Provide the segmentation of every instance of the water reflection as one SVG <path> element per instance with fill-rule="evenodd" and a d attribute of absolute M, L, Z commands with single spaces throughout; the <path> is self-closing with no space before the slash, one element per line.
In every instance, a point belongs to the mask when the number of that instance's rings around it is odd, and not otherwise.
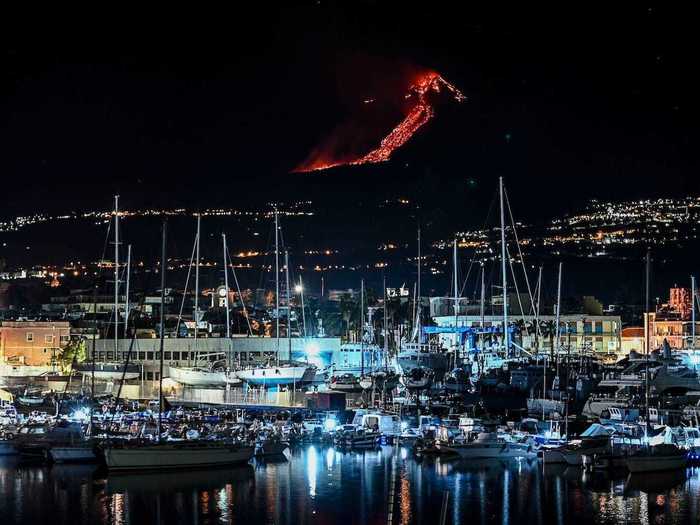
<path fill-rule="evenodd" d="M 633 477 L 624 474 L 582 473 L 580 469 L 543 465 L 536 461 L 526 462 L 489 460 L 453 461 L 430 457 L 417 462 L 407 451 L 389 448 L 352 454 L 318 446 L 294 451 L 290 460 L 260 462 L 248 467 L 172 473 L 109 475 L 91 466 L 28 467 L 4 457 L 0 462 L 0 525 L 26 523 L 49 524 L 190 524 L 240 523 L 257 524 L 329 523 L 360 524 L 386 523 L 390 512 L 393 522 L 405 525 L 437 522 L 444 493 L 448 493 L 447 523 L 546 523 L 668 523 L 697 522 L 700 493 L 700 472 L 696 470 Z"/>

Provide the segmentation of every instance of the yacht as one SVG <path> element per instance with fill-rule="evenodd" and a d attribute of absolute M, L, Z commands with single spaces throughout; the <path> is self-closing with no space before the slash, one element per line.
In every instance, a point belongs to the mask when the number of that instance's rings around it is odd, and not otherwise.
<path fill-rule="evenodd" d="M 402 384 L 409 390 L 422 390 L 430 388 L 432 384 L 435 375 L 433 369 L 421 366 L 419 367 L 411 368 L 408 372 L 404 372 L 401 378 Z"/>
<path fill-rule="evenodd" d="M 440 345 L 433 343 L 403 342 L 400 346 L 397 361 L 401 370 L 404 375 L 408 374 L 413 370 L 419 368 L 426 368 L 432 370 L 436 376 L 436 380 L 441 380 L 447 371 L 449 364 L 449 356 Z"/>
<path fill-rule="evenodd" d="M 360 383 L 360 379 L 356 375 L 348 373 L 332 376 L 329 381 L 329 387 L 333 390 L 349 393 L 352 392 L 359 392 L 363 389 Z"/>
<path fill-rule="evenodd" d="M 518 441 L 508 434 L 496 432 L 480 432 L 473 441 L 462 443 L 448 443 L 438 442 L 436 446 L 440 451 L 459 455 L 462 458 L 476 459 L 480 458 L 484 459 L 535 458 L 537 454 L 536 448 L 529 440 Z"/>

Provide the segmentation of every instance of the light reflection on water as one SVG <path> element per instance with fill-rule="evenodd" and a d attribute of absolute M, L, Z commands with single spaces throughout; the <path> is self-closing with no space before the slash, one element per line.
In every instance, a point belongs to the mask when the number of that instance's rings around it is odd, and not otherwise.
<path fill-rule="evenodd" d="M 531 462 L 463 461 L 428 459 L 418 462 L 408 453 L 386 447 L 376 451 L 343 453 L 331 448 L 316 446 L 294 451 L 291 460 L 268 461 L 242 468 L 109 476 L 92 466 L 56 466 L 52 468 L 21 466 L 11 458 L 0 458 L 0 525 L 27 523 L 65 525 L 101 523 L 110 525 L 155 524 L 214 524 L 233 523 L 260 524 L 327 523 L 362 524 L 387 523 L 389 494 L 394 493 L 393 524 L 437 523 L 445 491 L 448 495 L 447 522 L 483 524 L 556 523 L 698 523 L 700 495 L 700 469 L 629 478 L 623 474 L 611 476 Z"/>

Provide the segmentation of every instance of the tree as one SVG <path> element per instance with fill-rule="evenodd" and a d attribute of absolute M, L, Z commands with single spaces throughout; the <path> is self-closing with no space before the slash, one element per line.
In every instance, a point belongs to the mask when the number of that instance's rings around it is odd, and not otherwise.
<path fill-rule="evenodd" d="M 83 363 L 87 358 L 87 354 L 86 339 L 81 339 L 79 340 L 73 340 L 69 342 L 60 355 L 59 360 L 62 371 L 67 372 L 72 368 L 73 364 Z"/>

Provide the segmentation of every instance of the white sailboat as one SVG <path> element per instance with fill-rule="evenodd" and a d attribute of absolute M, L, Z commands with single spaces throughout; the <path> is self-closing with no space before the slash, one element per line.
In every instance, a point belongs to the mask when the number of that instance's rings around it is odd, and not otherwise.
<path fill-rule="evenodd" d="M 296 386 L 310 383 L 314 380 L 316 373 L 316 366 L 292 361 L 290 315 L 291 310 L 289 291 L 290 291 L 288 254 L 285 252 L 285 272 L 286 280 L 288 360 L 284 361 L 280 360 L 280 302 L 279 265 L 279 224 L 278 213 L 275 208 L 275 265 L 276 303 L 275 307 L 277 351 L 276 361 L 238 370 L 236 374 L 238 378 L 252 386 L 261 387 Z"/>
<path fill-rule="evenodd" d="M 197 365 L 189 367 L 169 367 L 169 375 L 171 379 L 183 385 L 198 387 L 215 387 L 238 386 L 243 382 L 227 365 L 227 357 L 224 353 L 208 354 L 201 354 L 197 351 L 198 337 L 198 326 L 199 268 L 200 216 L 197 218 L 197 230 L 195 238 L 195 251 L 196 255 L 195 270 L 195 304 L 194 311 L 195 333 L 195 352 L 197 359 L 206 362 L 213 356 L 222 358 L 206 366 Z M 226 238 L 223 234 L 224 270 L 225 285 L 226 331 L 226 339 L 230 342 L 229 308 L 228 299 L 229 290 L 228 285 L 227 256 Z"/>

